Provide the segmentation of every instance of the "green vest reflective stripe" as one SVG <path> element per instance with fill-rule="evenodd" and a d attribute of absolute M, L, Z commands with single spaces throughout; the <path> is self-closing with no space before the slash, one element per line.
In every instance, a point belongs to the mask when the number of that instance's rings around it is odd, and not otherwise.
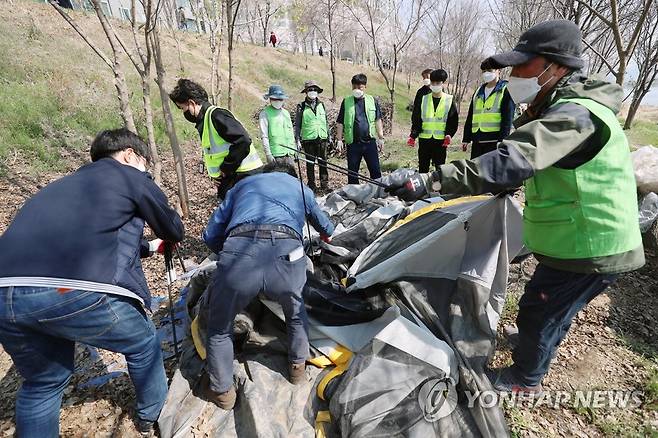
<path fill-rule="evenodd" d="M 500 127 L 502 119 L 501 110 L 501 104 L 505 89 L 507 85 L 505 84 L 497 91 L 491 93 L 485 101 L 477 92 L 473 97 L 473 103 L 472 126 L 471 132 L 475 133 L 479 131 L 486 132 L 495 132 L 500 131 Z"/>
<path fill-rule="evenodd" d="M 218 133 L 212 123 L 211 116 L 212 112 L 218 107 L 210 106 L 206 111 L 204 118 L 204 124 L 201 141 L 204 163 L 209 176 L 216 178 L 220 176 L 220 168 L 225 158 L 229 153 L 230 143 L 226 142 Z M 255 148 L 252 144 L 248 155 L 243 160 L 236 172 L 247 172 L 259 168 L 263 164 L 259 157 Z"/>
<path fill-rule="evenodd" d="M 307 102 L 304 102 L 301 123 L 301 139 L 303 140 L 328 139 L 328 129 L 325 109 L 323 104 L 318 101 L 316 105 L 316 111 L 314 112 Z"/>
<path fill-rule="evenodd" d="M 421 108 L 422 130 L 418 137 L 425 139 L 433 138 L 441 140 L 445 138 L 445 130 L 449 112 L 452 104 L 453 95 L 443 93 L 440 99 L 438 106 L 434 109 L 433 97 L 431 93 L 423 96 L 421 104 Z"/>
<path fill-rule="evenodd" d="M 582 259 L 620 254 L 634 249 L 642 245 L 637 216 L 636 184 L 630 157 L 628 141 L 614 113 L 608 108 L 590 99 L 570 98 L 558 100 L 554 105 L 570 102 L 583 106 L 606 125 L 610 133 L 608 141 L 594 158 L 574 169 L 561 169 L 554 166 L 538 171 L 533 178 L 526 181 L 526 206 L 524 210 L 524 243 L 534 253 L 562 259 Z"/>
<path fill-rule="evenodd" d="M 345 143 L 349 145 L 354 142 L 354 134 L 353 130 L 356 111 L 355 106 L 355 99 L 353 96 L 349 96 L 344 99 L 344 105 L 343 134 Z M 366 115 L 369 125 L 369 134 L 371 138 L 376 138 L 376 107 L 374 97 L 366 94 L 363 98 L 365 99 L 365 109 Z"/>
<path fill-rule="evenodd" d="M 274 157 L 279 157 L 288 155 L 292 155 L 294 151 L 281 146 L 282 145 L 295 149 L 295 145 L 293 127 L 289 112 L 285 109 L 278 110 L 269 105 L 264 109 L 268 122 L 268 134 L 270 150 Z"/>

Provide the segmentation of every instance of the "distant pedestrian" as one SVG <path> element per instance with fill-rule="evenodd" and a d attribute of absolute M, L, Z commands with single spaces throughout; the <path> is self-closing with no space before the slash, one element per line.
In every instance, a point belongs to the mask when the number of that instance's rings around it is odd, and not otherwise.
<path fill-rule="evenodd" d="M 323 57 L 324 53 L 321 45 L 319 48 L 319 56 L 322 57 Z"/>
<path fill-rule="evenodd" d="M 182 6 L 178 8 L 177 12 L 177 16 L 179 25 L 179 29 L 182 30 L 184 29 L 187 30 L 187 20 L 185 14 L 184 9 Z"/>
<path fill-rule="evenodd" d="M 274 32 L 275 31 L 271 31 L 269 41 L 270 44 L 272 44 L 272 47 L 275 48 L 277 43 L 277 38 Z"/>

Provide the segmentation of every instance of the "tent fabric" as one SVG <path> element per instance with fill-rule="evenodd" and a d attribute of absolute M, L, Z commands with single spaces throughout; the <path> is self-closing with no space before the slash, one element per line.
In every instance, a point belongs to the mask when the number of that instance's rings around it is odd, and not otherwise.
<path fill-rule="evenodd" d="M 347 186 L 317 201 L 337 226 L 330 245 L 322 243 L 310 251 L 309 280 L 304 292 L 309 321 L 309 340 L 313 354 L 325 368 L 306 366 L 310 383 L 297 386 L 288 384 L 284 318 L 277 303 L 263 299 L 238 318 L 236 326 L 234 371 L 238 390 L 238 402 L 233 413 L 227 413 L 203 399 L 204 364 L 190 335 L 183 341 L 180 365 L 174 377 L 159 422 L 161 437 L 203 436 L 250 437 L 316 436 L 316 421 L 325 437 L 352 436 L 505 436 L 509 433 L 500 407 L 485 409 L 465 406 L 463 392 L 490 389 L 483 370 L 494 349 L 495 330 L 504 301 L 509 263 L 522 248 L 520 207 L 509 197 L 480 197 L 446 201 L 437 197 L 432 204 L 405 204 L 394 198 L 387 198 L 380 188 L 366 184 Z M 190 280 L 187 289 L 187 319 L 196 319 L 197 343 L 205 341 L 206 314 L 206 286 L 217 264 L 208 259 Z M 333 369 L 339 358 L 349 361 L 337 373 Z M 411 171 L 395 171 L 389 178 L 402 178 Z M 324 382 L 321 391 L 325 401 L 316 395 L 319 382 Z M 323 380 L 332 370 L 337 377 Z M 347 278 L 347 288 L 340 283 Z"/>

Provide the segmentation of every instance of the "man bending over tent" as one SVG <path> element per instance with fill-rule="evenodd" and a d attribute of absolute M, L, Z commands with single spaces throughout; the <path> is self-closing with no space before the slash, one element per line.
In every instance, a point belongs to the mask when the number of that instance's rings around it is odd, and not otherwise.
<path fill-rule="evenodd" d="M 334 232 L 333 224 L 317 204 L 312 191 L 298 180 L 291 165 L 272 163 L 265 166 L 263 173 L 244 178 L 228 191 L 226 198 L 214 212 L 203 234 L 204 241 L 213 252 L 220 254 L 218 265 L 210 284 L 207 359 L 210 383 L 209 398 L 222 409 L 231 410 L 235 404 L 236 394 L 233 382 L 233 347 L 231 336 L 234 318 L 242 310 L 261 292 L 281 305 L 285 316 L 287 326 L 290 380 L 294 384 L 303 383 L 305 375 L 305 361 L 309 352 L 307 333 L 307 318 L 302 297 L 302 290 L 306 282 L 306 259 L 302 244 L 303 228 L 306 216 L 325 241 Z"/>
<path fill-rule="evenodd" d="M 578 26 L 564 19 L 539 23 L 523 34 L 513 51 L 489 57 L 484 63 L 494 69 L 513 66 L 507 89 L 515 103 L 529 103 L 528 110 L 515 121 L 516 130 L 497 145 L 498 149 L 471 160 L 457 160 L 429 174 L 416 174 L 400 186 L 389 188 L 394 194 L 406 200 L 422 197 L 432 190 L 455 194 L 473 194 L 499 191 L 516 187 L 525 180 L 524 243 L 535 255 L 539 263 L 520 300 L 517 319 L 518 343 L 513 353 L 513 365 L 491 374 L 490 378 L 496 390 L 541 393 L 541 384 L 556 350 L 568 331 L 574 315 L 611 284 L 619 274 L 637 269 L 644 264 L 644 255 L 637 217 L 636 187 L 627 140 L 616 117 L 623 97 L 623 87 L 597 79 L 584 77 L 576 73 L 584 64 L 581 58 L 581 34 Z"/>

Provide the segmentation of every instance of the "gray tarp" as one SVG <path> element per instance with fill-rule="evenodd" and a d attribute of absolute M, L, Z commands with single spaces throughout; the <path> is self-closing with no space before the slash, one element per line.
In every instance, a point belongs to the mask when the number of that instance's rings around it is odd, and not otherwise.
<path fill-rule="evenodd" d="M 470 409 L 455 400 L 461 391 L 490 388 L 482 369 L 493 350 L 496 326 L 504 300 L 509 262 L 520 249 L 521 217 L 519 207 L 508 197 L 492 197 L 459 203 L 422 215 L 387 232 L 395 221 L 426 205 L 420 204 L 406 207 L 394 198 L 372 199 L 381 195 L 372 185 L 347 186 L 319 201 L 339 226 L 330 246 L 322 245 L 323 251 L 314 257 L 316 275 L 335 280 L 348 276 L 350 294 L 358 294 L 357 287 L 375 291 L 390 308 L 375 320 L 354 325 L 328 325 L 315 320 L 311 311 L 310 340 L 317 355 L 341 344 L 355 353 L 345 374 L 338 379 L 329 403 L 319 400 L 314 388 L 326 372 L 309 365 L 309 383 L 294 388 L 285 378 L 287 369 L 282 324 L 274 315 L 279 313 L 274 303 L 266 303 L 268 308 L 259 320 L 234 364 L 239 396 L 236 410 L 227 414 L 198 396 L 203 364 L 188 338 L 159 423 L 162 437 L 183 436 L 260 437 L 315 436 L 315 417 L 318 410 L 330 410 L 335 436 L 500 436 L 508 433 L 501 409 Z M 193 317 L 199 308 L 199 296 L 214 265 L 211 261 L 204 273 L 191 281 L 188 305 Z M 436 398 L 437 388 L 444 388 L 448 399 Z"/>

